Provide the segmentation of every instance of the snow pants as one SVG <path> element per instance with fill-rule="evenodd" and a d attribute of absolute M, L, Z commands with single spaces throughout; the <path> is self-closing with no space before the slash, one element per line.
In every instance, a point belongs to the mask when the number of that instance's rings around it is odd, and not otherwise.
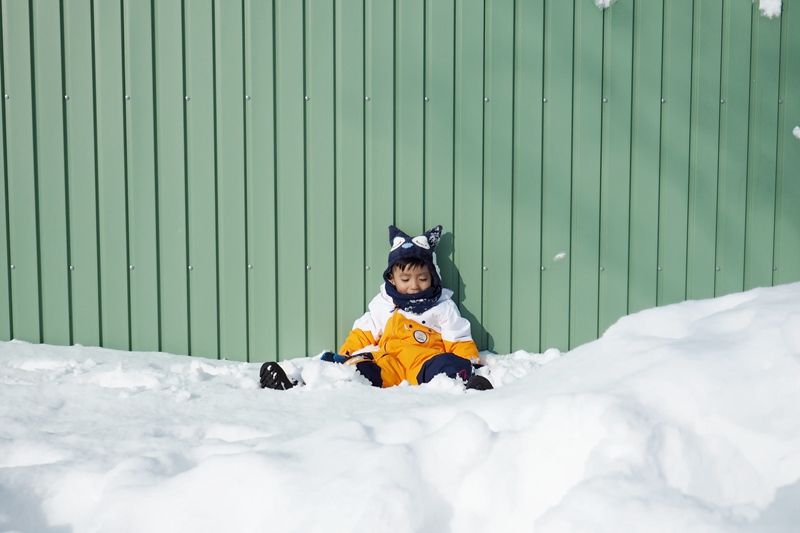
<path fill-rule="evenodd" d="M 444 374 L 451 378 L 457 378 L 467 381 L 473 374 L 472 363 L 468 360 L 451 353 L 443 353 L 434 356 L 424 363 L 417 375 L 416 380 L 418 384 L 427 383 L 439 374 Z M 374 360 L 372 354 L 357 354 L 353 356 L 346 356 L 325 352 L 322 356 L 323 360 L 336 363 L 353 364 L 361 375 L 367 378 L 374 387 L 392 386 L 397 383 L 384 383 L 381 373 L 382 369 Z"/>

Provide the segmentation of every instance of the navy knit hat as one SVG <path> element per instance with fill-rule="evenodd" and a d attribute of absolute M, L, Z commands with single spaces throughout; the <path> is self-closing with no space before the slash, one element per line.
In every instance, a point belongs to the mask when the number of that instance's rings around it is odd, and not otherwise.
<path fill-rule="evenodd" d="M 391 224 L 389 228 L 389 238 L 391 249 L 388 258 L 388 265 L 383 276 L 385 281 L 389 282 L 389 275 L 394 264 L 401 259 L 412 258 L 421 260 L 430 267 L 432 287 L 441 288 L 441 282 L 434 258 L 434 251 L 440 239 L 443 227 L 439 225 L 419 236 L 411 237 Z"/>

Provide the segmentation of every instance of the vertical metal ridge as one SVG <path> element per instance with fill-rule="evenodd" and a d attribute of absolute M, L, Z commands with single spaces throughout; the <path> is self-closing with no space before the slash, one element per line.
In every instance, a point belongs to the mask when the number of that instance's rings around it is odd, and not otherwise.
<path fill-rule="evenodd" d="M 93 114 L 93 160 L 95 203 L 95 234 L 97 278 L 98 322 L 98 337 L 100 346 L 105 346 L 105 341 L 103 333 L 103 313 L 102 290 L 103 285 L 101 272 L 102 272 L 99 201 L 98 139 L 97 108 L 97 89 L 96 47 L 95 16 L 95 0 L 90 0 L 91 53 L 93 100 L 92 104 Z"/>
<path fill-rule="evenodd" d="M 6 94 L 5 75 L 4 17 L 3 12 L 2 5 L 0 5 L 0 94 L 0 106 L 2 106 L 2 120 L 0 124 L 0 128 L 2 128 L 2 143 L 3 163 L 3 177 L 4 199 L 3 214 L 5 226 L 5 252 L 7 260 L 10 260 L 10 239 L 11 233 L 10 228 L 8 192 L 8 159 L 6 118 L 6 99 L 2 96 Z M 14 338 L 13 315 L 13 298 L 11 278 L 9 268 L 9 264 L 0 265 L 6 279 L 0 281 L 4 281 L 7 288 L 8 300 L 7 314 L 9 325 L 9 340 Z"/>
<path fill-rule="evenodd" d="M 276 9 L 275 0 L 271 0 L 272 14 L 272 26 L 271 30 L 272 42 L 272 103 L 273 121 L 272 125 L 273 135 L 273 144 L 272 148 L 275 155 L 273 159 L 273 198 L 275 203 L 272 207 L 273 229 L 273 236 L 276 252 L 273 258 L 273 267 L 275 272 L 279 274 L 278 243 L 279 232 L 278 225 L 278 161 L 279 157 L 278 144 L 278 118 L 277 109 L 278 105 L 277 56 L 277 32 Z M 279 302 L 279 280 L 277 274 L 273 281 L 273 286 L 275 297 L 274 305 L 275 309 L 275 328 L 274 335 L 276 352 L 273 357 L 277 361 L 280 357 L 278 351 L 280 347 L 281 334 L 280 332 L 281 320 Z"/>
<path fill-rule="evenodd" d="M 123 162 L 123 181 L 125 216 L 126 264 L 132 266 L 132 247 L 130 231 L 130 193 L 128 189 L 129 174 L 128 161 L 128 107 L 123 105 L 122 114 L 122 138 L 123 144 L 122 148 Z M 127 63 L 126 58 L 127 47 L 125 41 L 126 36 L 125 25 L 125 0 L 119 0 L 120 12 L 120 36 L 121 84 L 124 94 L 128 93 L 126 70 Z M 133 342 L 133 331 L 131 278 L 130 269 L 126 277 L 127 311 L 128 350 L 132 350 Z"/>
<path fill-rule="evenodd" d="M 36 83 L 34 23 L 33 5 L 31 1 L 28 5 L 28 26 L 30 78 L 31 118 L 31 131 L 33 175 L 35 240 L 37 279 L 37 304 L 39 327 L 38 338 L 41 343 L 44 336 L 44 317 L 42 288 L 42 272 L 41 227 L 39 197 L 39 168 L 38 155 L 39 147 L 37 116 Z"/>
<path fill-rule="evenodd" d="M 756 39 L 756 29 L 753 22 L 758 15 L 758 7 L 754 2 L 751 7 L 749 41 L 749 67 L 747 128 L 746 171 L 744 214 L 744 254 L 742 276 L 742 288 L 747 290 L 747 280 L 749 275 L 750 265 L 747 259 L 750 246 L 748 235 L 751 216 L 752 181 L 756 178 L 753 175 L 751 153 L 754 139 L 751 127 L 754 121 L 753 87 L 756 81 L 753 77 L 754 64 L 754 50 L 757 44 Z"/>
<path fill-rule="evenodd" d="M 452 101 L 450 112 L 453 118 L 450 132 L 452 141 L 450 156 L 450 162 L 452 170 L 451 181 L 451 189 L 453 194 L 450 200 L 450 207 L 452 215 L 450 221 L 450 230 L 455 236 L 457 212 L 456 191 L 457 186 L 456 165 L 456 142 L 455 144 L 457 123 L 456 117 L 457 103 L 457 92 L 456 87 L 457 67 L 458 17 L 457 19 L 458 4 L 458 0 L 453 0 L 452 24 L 453 28 L 453 39 L 451 53 L 451 64 L 453 75 L 450 86 Z M 454 294 L 454 299 L 457 303 L 461 301 L 460 288 L 458 269 L 454 272 L 456 285 L 452 287 Z M 455 265 L 457 245 L 454 237 L 453 242 L 453 261 Z"/>
<path fill-rule="evenodd" d="M 688 137 L 688 161 L 686 187 L 687 209 L 687 223 L 685 235 L 684 280 L 684 288 L 682 300 L 686 300 L 689 294 L 690 276 L 690 246 L 691 242 L 690 237 L 691 228 L 689 222 L 691 219 L 691 209 L 692 195 L 691 188 L 692 184 L 691 177 L 692 169 L 693 139 L 696 133 L 692 127 L 692 123 L 694 116 L 694 110 L 695 96 L 692 86 L 694 82 L 696 60 L 698 53 L 697 48 L 696 29 L 698 17 L 695 10 L 696 0 L 692 0 L 692 18 L 689 36 L 691 43 L 691 58 L 689 68 L 690 75 L 689 102 L 689 119 L 688 124 L 689 128 Z"/>
<path fill-rule="evenodd" d="M 786 65 L 787 60 L 788 20 L 786 13 L 786 6 L 782 7 L 779 49 L 779 74 L 778 87 L 779 107 L 777 124 L 776 161 L 776 179 L 775 192 L 773 247 L 772 266 L 773 264 L 772 286 L 776 285 L 777 278 L 780 274 L 776 271 L 779 261 L 780 238 L 782 233 L 782 226 L 780 222 L 781 208 L 782 204 L 780 200 L 783 193 L 783 179 L 784 175 L 782 163 L 785 145 L 785 136 L 780 133 L 785 127 L 786 108 L 781 104 L 786 91 L 788 65 Z"/>
<path fill-rule="evenodd" d="M 190 222 L 189 185 L 188 115 L 185 99 L 182 105 L 183 131 L 183 162 L 184 224 L 185 254 L 183 267 L 191 266 L 192 250 Z M 186 0 L 181 0 L 181 15 L 182 75 L 182 94 L 188 95 L 187 70 L 186 11 Z M 187 355 L 193 355 L 192 330 L 192 305 L 191 276 L 185 276 L 186 291 L 186 321 L 187 327 L 186 338 Z"/>
<path fill-rule="evenodd" d="M 249 252 L 249 229 L 248 218 L 249 214 L 247 198 L 248 192 L 248 179 L 249 175 L 247 141 L 247 129 L 248 125 L 245 95 L 249 94 L 248 86 L 247 51 L 247 29 L 246 24 L 247 12 L 245 0 L 241 0 L 241 42 L 242 56 L 241 61 L 243 94 L 239 95 L 241 99 L 242 119 L 242 127 L 243 187 L 244 194 L 243 203 L 245 265 L 241 265 L 245 269 L 244 284 L 244 304 L 245 352 L 244 357 L 247 362 L 251 362 L 250 321 L 250 277 L 246 266 L 251 259 Z M 222 354 L 218 354 L 218 358 L 222 358 Z"/>
<path fill-rule="evenodd" d="M 337 6 L 340 0 L 333 0 L 332 11 L 332 77 L 332 152 L 333 198 L 332 204 L 333 218 L 333 256 L 332 260 L 333 274 L 333 308 L 338 309 L 339 302 L 338 279 L 339 242 L 338 235 L 338 206 L 336 200 L 339 188 L 338 163 L 337 123 L 337 109 L 338 105 L 337 92 L 338 71 L 337 66 Z M 333 323 L 334 343 L 338 331 L 339 313 L 335 312 L 333 316 Z"/>
<path fill-rule="evenodd" d="M 427 188 L 427 160 L 428 156 L 427 141 L 428 106 L 422 105 L 422 111 L 421 134 L 421 160 L 422 188 L 421 192 L 422 198 L 422 209 L 423 231 L 427 228 L 430 221 L 425 220 L 426 207 L 428 199 Z M 428 0 L 422 0 L 422 93 L 426 99 L 429 92 L 428 81 L 428 51 L 429 41 L 427 37 L 428 17 Z"/>
<path fill-rule="evenodd" d="M 212 89 L 212 114 L 213 119 L 214 187 L 214 233 L 216 245 L 215 250 L 215 275 L 216 279 L 215 288 L 217 310 L 216 311 L 216 350 L 217 358 L 220 358 L 222 343 L 222 320 L 221 316 L 222 312 L 220 293 L 220 243 L 219 188 L 219 135 L 218 112 L 217 51 L 218 47 L 217 38 L 217 0 L 211 0 L 211 7 L 212 79 L 211 85 Z"/>
<path fill-rule="evenodd" d="M 157 326 L 156 339 L 157 350 L 162 351 L 162 311 L 161 300 L 162 296 L 161 285 L 161 248 L 159 178 L 158 121 L 158 72 L 156 60 L 157 54 L 156 19 L 155 0 L 150 0 L 151 53 L 152 77 L 151 95 L 153 103 L 152 109 L 153 117 L 153 137 L 152 141 L 153 151 L 154 195 L 154 222 L 156 230 L 155 237 L 155 272 L 156 292 L 155 296 L 156 302 L 156 322 Z"/>
<path fill-rule="evenodd" d="M 480 250 L 481 264 L 486 266 L 486 250 L 485 237 L 486 233 L 485 222 L 485 192 L 486 182 L 485 178 L 486 168 L 486 118 L 487 108 L 483 105 L 481 115 L 481 189 L 481 223 Z M 487 31 L 487 11 L 492 0 L 483 0 L 482 19 L 482 30 L 481 34 L 482 46 L 482 66 L 481 70 L 482 82 L 482 94 L 487 95 L 487 41 L 486 37 Z M 481 294 L 479 323 L 483 324 L 487 312 L 486 299 L 487 301 L 485 274 L 480 277 L 481 282 L 480 293 Z M 483 328 L 483 334 L 478 343 L 486 345 L 488 342 L 488 334 Z"/>
<path fill-rule="evenodd" d="M 303 105 L 302 124 L 303 146 L 302 150 L 303 172 L 303 194 L 302 192 L 304 210 L 303 225 L 303 244 L 304 262 L 308 265 L 309 254 L 308 245 L 308 191 L 309 184 L 308 167 L 308 119 L 309 113 L 308 106 Z M 308 95 L 308 84 L 307 73 L 309 60 L 307 39 L 308 35 L 307 6 L 307 0 L 301 0 L 302 4 L 301 13 L 302 34 L 301 38 L 302 48 L 301 56 L 303 61 L 302 74 L 302 87 L 304 95 Z M 308 355 L 309 341 L 308 327 L 309 321 L 309 286 L 308 269 L 304 277 L 304 304 L 303 311 L 305 319 L 304 328 L 303 353 Z"/>
<path fill-rule="evenodd" d="M 511 80 L 511 119 L 510 130 L 511 134 L 510 153 L 510 179 L 511 203 L 509 207 L 510 231 L 509 239 L 512 245 L 509 251 L 509 294 L 508 307 L 509 317 L 513 317 L 514 301 L 514 250 L 513 246 L 515 231 L 514 219 L 515 205 L 513 201 L 515 184 L 517 176 L 516 153 L 516 142 L 517 76 L 517 33 L 518 28 L 517 11 L 518 4 L 516 0 L 512 0 L 512 54 L 511 63 L 512 67 Z M 508 331 L 509 347 L 514 336 L 514 323 L 511 319 L 508 324 Z"/>
<path fill-rule="evenodd" d="M 569 259 L 569 271 L 567 275 L 567 296 L 566 300 L 567 304 L 567 319 L 566 330 L 567 348 L 572 349 L 571 341 L 573 329 L 572 316 L 572 298 L 573 290 L 572 277 L 573 269 L 571 259 L 574 247 L 574 243 L 573 234 L 575 225 L 573 221 L 574 214 L 573 201 L 574 196 L 575 166 L 574 158 L 575 150 L 575 138 L 574 134 L 570 134 L 569 145 L 569 202 L 568 207 L 570 214 L 568 218 L 569 222 L 569 229 L 568 233 L 569 237 L 568 251 Z M 576 20 L 575 13 L 575 6 L 573 2 L 572 11 L 573 15 L 572 34 L 570 54 L 573 67 L 570 71 L 570 123 L 574 125 L 575 121 L 575 102 L 576 98 L 575 75 L 574 65 L 575 61 Z"/>
<path fill-rule="evenodd" d="M 659 110 L 659 147 L 658 154 L 659 158 L 658 171 L 657 197 L 656 208 L 656 258 L 657 266 L 661 264 L 662 255 L 661 222 L 661 207 L 662 201 L 661 194 L 663 171 L 663 149 L 664 106 L 662 105 Z M 665 27 L 667 4 L 670 0 L 662 0 L 661 11 L 661 26 L 660 81 L 660 96 L 663 100 L 664 92 L 664 56 L 666 32 Z M 656 306 L 660 305 L 662 277 L 657 274 L 654 288 Z"/>
<path fill-rule="evenodd" d="M 540 200 L 539 205 L 539 222 L 540 234 L 538 255 L 541 263 L 544 256 L 544 240 L 541 236 L 544 225 L 545 180 L 544 178 L 545 162 L 544 153 L 546 132 L 544 116 L 544 101 L 537 104 L 542 106 L 542 118 L 540 126 L 540 149 L 542 156 L 539 163 L 540 180 L 539 187 Z M 542 1 L 542 50 L 541 61 L 542 67 L 541 88 L 541 94 L 544 95 L 546 87 L 546 67 L 545 63 L 547 56 L 548 6 L 548 0 Z M 545 349 L 544 342 L 544 323 L 543 318 L 545 309 L 542 295 L 544 291 L 544 281 L 540 270 L 537 276 L 538 278 L 539 299 L 538 306 L 538 345 L 537 349 L 540 353 Z"/>
<path fill-rule="evenodd" d="M 361 159 L 362 175 L 362 205 L 367 206 L 367 188 L 368 184 L 367 171 L 367 106 L 366 102 L 367 90 L 367 35 L 368 31 L 367 8 L 367 2 L 370 0 L 361 0 L 362 12 L 362 62 L 361 66 L 362 74 L 362 91 L 361 95 L 362 115 L 362 145 L 361 149 L 362 155 Z M 367 208 L 361 210 L 362 218 L 362 229 L 364 236 L 361 246 L 362 272 L 361 271 L 362 284 L 361 282 L 363 307 L 366 308 L 367 304 L 367 296 L 366 285 L 368 277 L 366 272 L 367 256 L 367 240 L 366 236 L 367 218 Z"/>
<path fill-rule="evenodd" d="M 606 140 L 604 135 L 605 129 L 604 125 L 607 119 L 605 106 L 600 105 L 600 135 L 598 139 L 599 145 L 598 149 L 599 163 L 598 190 L 598 202 L 597 221 L 598 225 L 597 264 L 602 266 L 603 247 L 602 249 L 603 241 L 602 225 L 603 219 L 603 203 L 604 171 L 603 173 L 604 164 L 603 149 Z M 601 53 L 600 76 L 600 85 L 601 97 L 605 94 L 606 71 L 606 51 L 605 47 L 606 37 L 606 28 L 608 21 L 608 9 L 604 9 L 601 14 L 602 20 L 600 31 L 600 41 L 602 49 Z M 601 305 L 601 281 L 599 268 L 595 273 L 597 281 L 596 321 L 595 337 L 599 337 L 602 306 Z"/>
<path fill-rule="evenodd" d="M 62 110 L 62 129 L 63 143 L 64 175 L 65 239 L 67 265 L 62 265 L 66 268 L 72 264 L 71 223 L 70 194 L 69 185 L 70 179 L 69 160 L 69 145 L 68 122 L 66 100 L 62 100 L 61 104 Z M 66 45 L 64 21 L 65 18 L 63 0 L 59 0 L 60 46 L 61 82 L 61 93 L 66 95 Z M 67 275 L 67 284 L 68 328 L 69 344 L 74 344 L 73 295 L 73 288 L 72 275 Z M 0 69 L 2 69 L 2 36 L 0 32 Z M 2 20 L 0 20 L 0 27 L 2 27 Z"/>
<path fill-rule="evenodd" d="M 631 69 L 630 92 L 630 135 L 628 141 L 629 152 L 627 161 L 629 170 L 628 187 L 628 209 L 627 220 L 628 236 L 626 250 L 627 248 L 627 257 L 626 266 L 627 270 L 626 279 L 625 313 L 629 314 L 631 310 L 631 268 L 633 253 L 632 247 L 631 228 L 633 223 L 632 216 L 633 211 L 632 207 L 633 197 L 634 167 L 633 151 L 634 141 L 634 109 L 636 81 L 635 71 L 636 61 L 636 45 L 638 32 L 636 23 L 637 17 L 637 3 L 633 1 L 631 16 Z"/>
<path fill-rule="evenodd" d="M 392 41 L 393 45 L 392 58 L 393 63 L 392 68 L 393 77 L 392 84 L 392 103 L 393 107 L 392 112 L 393 121 L 392 128 L 392 178 L 393 206 L 392 219 L 396 224 L 397 213 L 398 209 L 397 202 L 397 144 L 398 134 L 397 130 L 398 126 L 397 113 L 397 83 L 398 77 L 397 73 L 398 63 L 397 59 L 398 47 L 398 31 L 397 27 L 398 19 L 398 0 L 392 0 L 393 4 L 392 15 L 393 13 Z"/>
<path fill-rule="evenodd" d="M 717 145 L 716 164 L 717 168 L 716 177 L 715 227 L 714 234 L 714 262 L 716 268 L 720 264 L 719 241 L 720 195 L 720 183 L 722 143 L 722 137 L 723 113 L 721 109 L 718 115 L 717 132 Z M 723 94 L 725 50 L 726 20 L 725 11 L 728 0 L 722 0 L 722 5 L 720 8 L 720 44 L 719 57 L 720 65 L 719 74 L 720 102 L 722 102 Z M 712 290 L 715 297 L 719 294 L 719 276 L 715 276 Z"/>

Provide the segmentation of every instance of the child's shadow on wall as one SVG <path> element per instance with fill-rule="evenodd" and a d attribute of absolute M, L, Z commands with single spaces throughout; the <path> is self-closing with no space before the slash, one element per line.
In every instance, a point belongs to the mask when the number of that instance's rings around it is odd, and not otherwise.
<path fill-rule="evenodd" d="M 464 304 L 467 293 L 467 287 L 458 269 L 453 260 L 454 246 L 454 236 L 450 231 L 442 235 L 436 249 L 436 258 L 441 274 L 443 286 L 454 291 L 454 300 L 460 309 L 461 315 L 471 323 L 471 332 L 473 339 L 478 346 L 479 350 L 486 350 L 490 340 L 490 336 L 469 306 Z M 480 306 L 480 296 L 476 299 L 471 300 L 473 306 Z M 476 287 L 475 291 L 480 291 L 480 287 Z"/>

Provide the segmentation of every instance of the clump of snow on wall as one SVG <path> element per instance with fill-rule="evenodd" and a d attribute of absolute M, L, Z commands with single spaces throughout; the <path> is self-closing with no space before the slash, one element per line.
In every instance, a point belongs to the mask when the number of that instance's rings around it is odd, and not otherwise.
<path fill-rule="evenodd" d="M 780 16 L 782 4 L 782 0 L 759 0 L 759 9 L 763 15 L 769 18 Z"/>
<path fill-rule="evenodd" d="M 777 17 L 781 15 L 782 0 L 759 0 L 759 8 L 762 14 L 763 15 L 769 18 Z M 616 2 L 616 0 L 595 0 L 595 4 L 601 9 L 606 9 Z M 754 2 L 757 0 L 751 0 Z"/>
<path fill-rule="evenodd" d="M 596 5 L 601 9 L 605 9 L 609 7 L 614 3 L 617 1 L 615 0 L 595 0 Z"/>
<path fill-rule="evenodd" d="M 793 129 L 793 133 L 796 138 L 800 139 L 800 126 L 798 126 Z"/>

